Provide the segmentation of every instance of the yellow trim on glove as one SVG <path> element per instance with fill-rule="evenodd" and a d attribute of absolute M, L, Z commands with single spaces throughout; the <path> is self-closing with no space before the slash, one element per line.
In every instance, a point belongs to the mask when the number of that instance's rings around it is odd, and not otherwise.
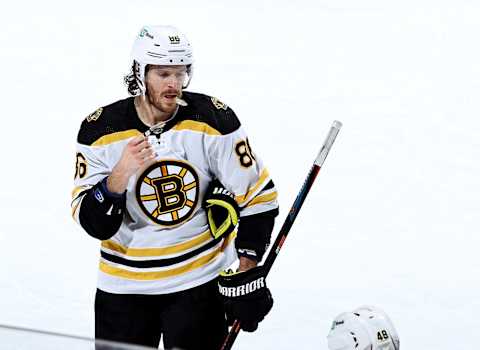
<path fill-rule="evenodd" d="M 238 216 L 236 211 L 234 207 L 228 203 L 222 200 L 214 199 L 210 199 L 206 201 L 207 205 L 207 209 L 214 205 L 220 206 L 224 208 L 228 211 L 228 216 L 226 220 L 218 227 L 216 226 L 212 216 L 212 212 L 209 210 L 207 210 L 207 215 L 210 227 L 211 234 L 215 239 L 223 235 L 227 231 L 230 226 L 236 226 L 238 223 Z"/>

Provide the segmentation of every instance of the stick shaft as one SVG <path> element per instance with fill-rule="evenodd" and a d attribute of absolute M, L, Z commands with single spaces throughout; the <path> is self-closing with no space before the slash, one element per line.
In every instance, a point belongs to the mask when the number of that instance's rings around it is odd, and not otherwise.
<path fill-rule="evenodd" d="M 267 276 L 280 251 L 283 246 L 289 232 L 308 194 L 321 168 L 342 126 L 342 123 L 338 121 L 334 121 L 320 150 L 295 200 L 278 234 L 274 243 L 271 248 L 263 266 Z M 230 350 L 241 329 L 239 320 L 235 320 L 220 350 Z"/>
<path fill-rule="evenodd" d="M 302 186 L 289 212 L 265 261 L 264 265 L 265 273 L 268 274 L 285 241 L 290 230 L 307 196 L 330 150 L 335 140 L 342 125 L 339 121 L 334 121 L 326 138 Z"/>

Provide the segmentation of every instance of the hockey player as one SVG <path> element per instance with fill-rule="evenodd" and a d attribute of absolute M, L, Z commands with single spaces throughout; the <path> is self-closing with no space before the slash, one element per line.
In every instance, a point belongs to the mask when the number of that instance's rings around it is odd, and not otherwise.
<path fill-rule="evenodd" d="M 398 335 L 390 319 L 382 309 L 372 306 L 362 306 L 351 312 L 346 312 L 337 316 L 333 322 L 328 338 L 328 346 L 330 350 L 400 350 L 400 343 Z"/>
<path fill-rule="evenodd" d="M 98 109 L 83 121 L 77 139 L 76 168 L 72 207 L 73 217 L 89 235 L 101 240 L 101 253 L 95 305 L 95 337 L 157 347 L 162 336 L 165 348 L 214 350 L 220 347 L 227 331 L 227 320 L 239 319 L 244 330 L 253 332 L 271 308 L 273 300 L 264 280 L 262 268 L 256 266 L 265 252 L 278 210 L 276 189 L 263 162 L 252 150 L 246 134 L 232 109 L 214 97 L 182 90 L 189 84 L 192 74 L 192 48 L 184 35 L 172 26 L 145 26 L 134 41 L 132 73 L 126 78 L 129 93 L 133 96 Z M 239 267 L 236 273 L 220 273 L 239 258 Z"/>

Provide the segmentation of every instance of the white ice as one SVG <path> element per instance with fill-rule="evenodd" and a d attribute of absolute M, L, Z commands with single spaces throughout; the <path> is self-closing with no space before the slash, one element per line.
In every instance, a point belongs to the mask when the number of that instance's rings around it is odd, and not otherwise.
<path fill-rule="evenodd" d="M 334 316 L 365 303 L 385 308 L 396 326 L 404 349 L 477 349 L 480 342 L 479 186 L 480 170 L 480 2 L 464 0 L 370 0 L 160 1 L 145 0 L 17 1 L 5 3 L 0 14 L 0 92 L 1 98 L 0 181 L 0 323 L 93 336 L 93 306 L 99 245 L 71 220 L 69 207 L 74 171 L 75 137 L 82 119 L 97 108 L 127 96 L 121 78 L 128 70 L 131 44 L 142 24 L 174 24 L 186 32 L 195 47 L 195 71 L 190 90 L 214 95 L 234 108 L 249 134 L 251 147 L 264 159 L 279 190 L 281 209 L 275 233 L 280 227 L 333 120 L 345 123 L 270 275 L 269 284 L 275 299 L 274 309 L 255 334 L 240 333 L 236 346 L 242 349 L 327 349 L 326 336 Z"/>

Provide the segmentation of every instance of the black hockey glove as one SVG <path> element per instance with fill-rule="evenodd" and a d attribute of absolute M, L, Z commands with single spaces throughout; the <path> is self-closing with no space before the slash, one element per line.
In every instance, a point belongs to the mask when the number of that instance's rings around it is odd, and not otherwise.
<path fill-rule="evenodd" d="M 235 228 L 238 223 L 239 217 L 239 209 L 233 194 L 223 187 L 220 181 L 215 179 L 210 183 L 205 195 L 203 206 L 207 213 L 208 222 L 211 234 L 215 238 L 230 234 Z"/>
<path fill-rule="evenodd" d="M 224 302 L 227 318 L 227 322 L 231 325 L 235 319 L 239 320 L 243 331 L 254 332 L 258 327 L 258 323 L 261 322 L 271 309 L 273 305 L 273 299 L 269 289 L 266 287 L 265 275 L 262 266 L 258 266 L 244 272 L 233 273 L 231 270 L 222 272 L 219 278 L 219 290 Z"/>

